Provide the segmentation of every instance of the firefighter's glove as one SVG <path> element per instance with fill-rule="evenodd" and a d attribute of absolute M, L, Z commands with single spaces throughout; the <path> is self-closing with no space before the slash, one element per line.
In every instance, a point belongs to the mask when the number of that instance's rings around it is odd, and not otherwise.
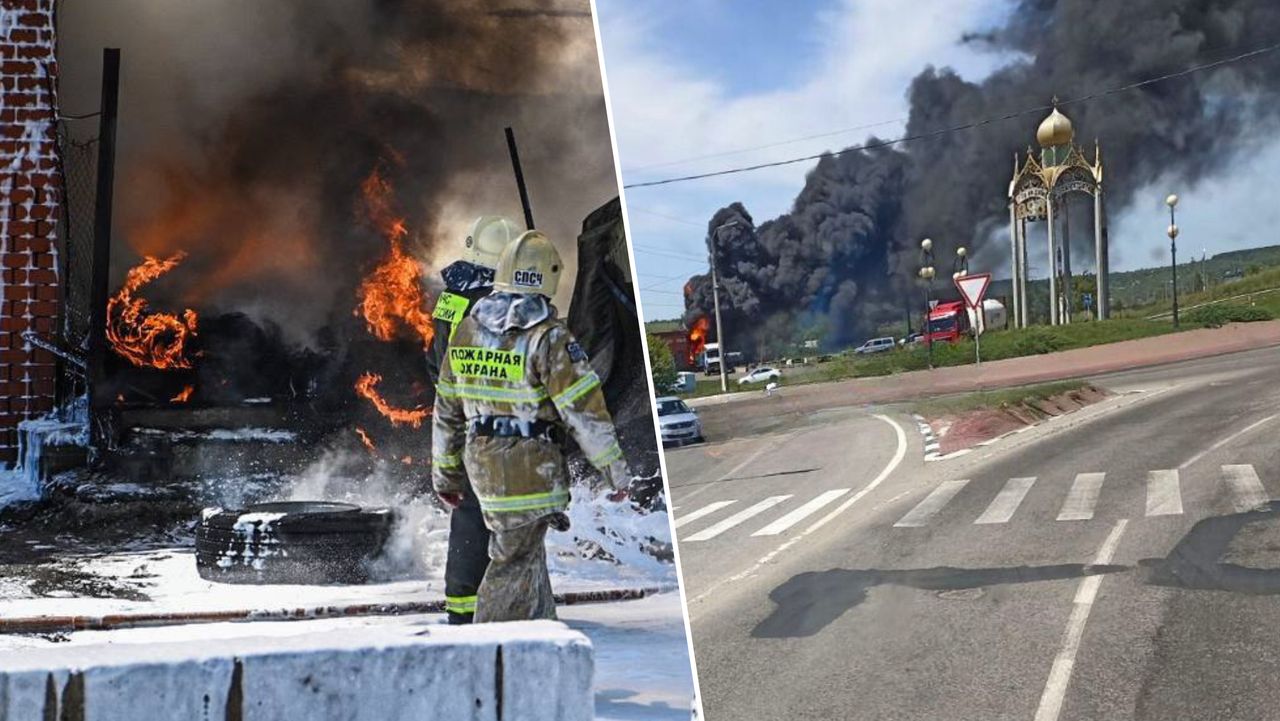
<path fill-rule="evenodd" d="M 463 498 L 463 494 L 459 492 L 447 491 L 440 491 L 436 494 L 444 505 L 451 509 L 456 509 L 461 505 Z"/>

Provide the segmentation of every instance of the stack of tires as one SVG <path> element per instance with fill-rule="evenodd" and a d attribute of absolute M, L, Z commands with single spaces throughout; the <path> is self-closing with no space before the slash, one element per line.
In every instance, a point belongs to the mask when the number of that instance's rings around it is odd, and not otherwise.
<path fill-rule="evenodd" d="M 324 502 L 282 502 L 259 504 L 238 510 L 206 509 L 196 529 L 196 555 L 198 572 L 202 578 L 223 583 L 258 584 L 359 584 L 368 582 L 370 565 L 381 556 L 395 524 L 395 514 L 388 508 L 365 509 L 355 505 Z"/>

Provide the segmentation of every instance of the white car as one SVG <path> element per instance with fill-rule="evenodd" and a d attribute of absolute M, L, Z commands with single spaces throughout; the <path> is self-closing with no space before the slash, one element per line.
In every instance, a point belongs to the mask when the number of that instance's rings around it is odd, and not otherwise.
<path fill-rule="evenodd" d="M 660 425 L 660 431 L 663 445 L 679 445 L 689 442 L 703 442 L 701 423 L 695 411 L 687 406 L 682 399 L 671 396 L 656 398 L 656 407 Z"/>
<path fill-rule="evenodd" d="M 753 370 L 741 377 L 737 381 L 739 385 L 745 385 L 763 382 L 775 381 L 779 381 L 781 377 L 781 372 L 775 368 L 767 366 L 763 366 Z"/>

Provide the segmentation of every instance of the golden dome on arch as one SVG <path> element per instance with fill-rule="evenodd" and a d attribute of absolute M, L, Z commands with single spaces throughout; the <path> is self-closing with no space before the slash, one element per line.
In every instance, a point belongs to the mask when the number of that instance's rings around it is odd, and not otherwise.
<path fill-rule="evenodd" d="M 1072 142 L 1074 135 L 1073 127 L 1069 118 L 1058 110 L 1055 103 L 1053 111 L 1040 125 L 1036 134 L 1037 140 L 1041 147 L 1053 147 L 1065 145 Z"/>

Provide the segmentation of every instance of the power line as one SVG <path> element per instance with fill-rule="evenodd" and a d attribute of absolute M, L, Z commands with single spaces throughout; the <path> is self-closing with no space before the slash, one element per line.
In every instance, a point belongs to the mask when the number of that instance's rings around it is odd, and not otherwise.
<path fill-rule="evenodd" d="M 706 262 L 706 258 L 664 250 L 651 249 L 638 246 L 633 243 L 633 249 L 637 252 L 649 254 L 658 256 L 702 262 Z"/>
<path fill-rule="evenodd" d="M 701 228 L 703 224 L 676 217 L 628 204 L 627 211 L 634 212 L 638 212 L 643 214 L 652 216 L 683 224 Z"/>
<path fill-rule="evenodd" d="M 817 160 L 827 155 L 838 156 L 848 153 L 881 148 L 976 128 L 1048 110 L 1054 106 L 1041 105 L 1018 111 L 919 134 L 854 146 L 832 153 L 821 153 L 796 158 L 658 180 L 625 184 L 624 189 L 652 187 L 735 174 Z M 1255 57 L 1280 49 L 1280 42 L 1217 61 L 1187 68 L 1183 70 L 1094 93 L 1057 103 L 1061 106 L 1080 103 L 1133 90 L 1138 88 Z"/>
<path fill-rule="evenodd" d="M 715 158 L 743 154 L 813 140 L 831 137 L 888 125 L 907 122 L 908 118 L 903 117 L 893 119 L 864 124 L 852 127 L 784 140 L 761 145 L 713 153 L 676 160 L 657 163 L 631 168 L 630 172 L 637 172 Z"/>

